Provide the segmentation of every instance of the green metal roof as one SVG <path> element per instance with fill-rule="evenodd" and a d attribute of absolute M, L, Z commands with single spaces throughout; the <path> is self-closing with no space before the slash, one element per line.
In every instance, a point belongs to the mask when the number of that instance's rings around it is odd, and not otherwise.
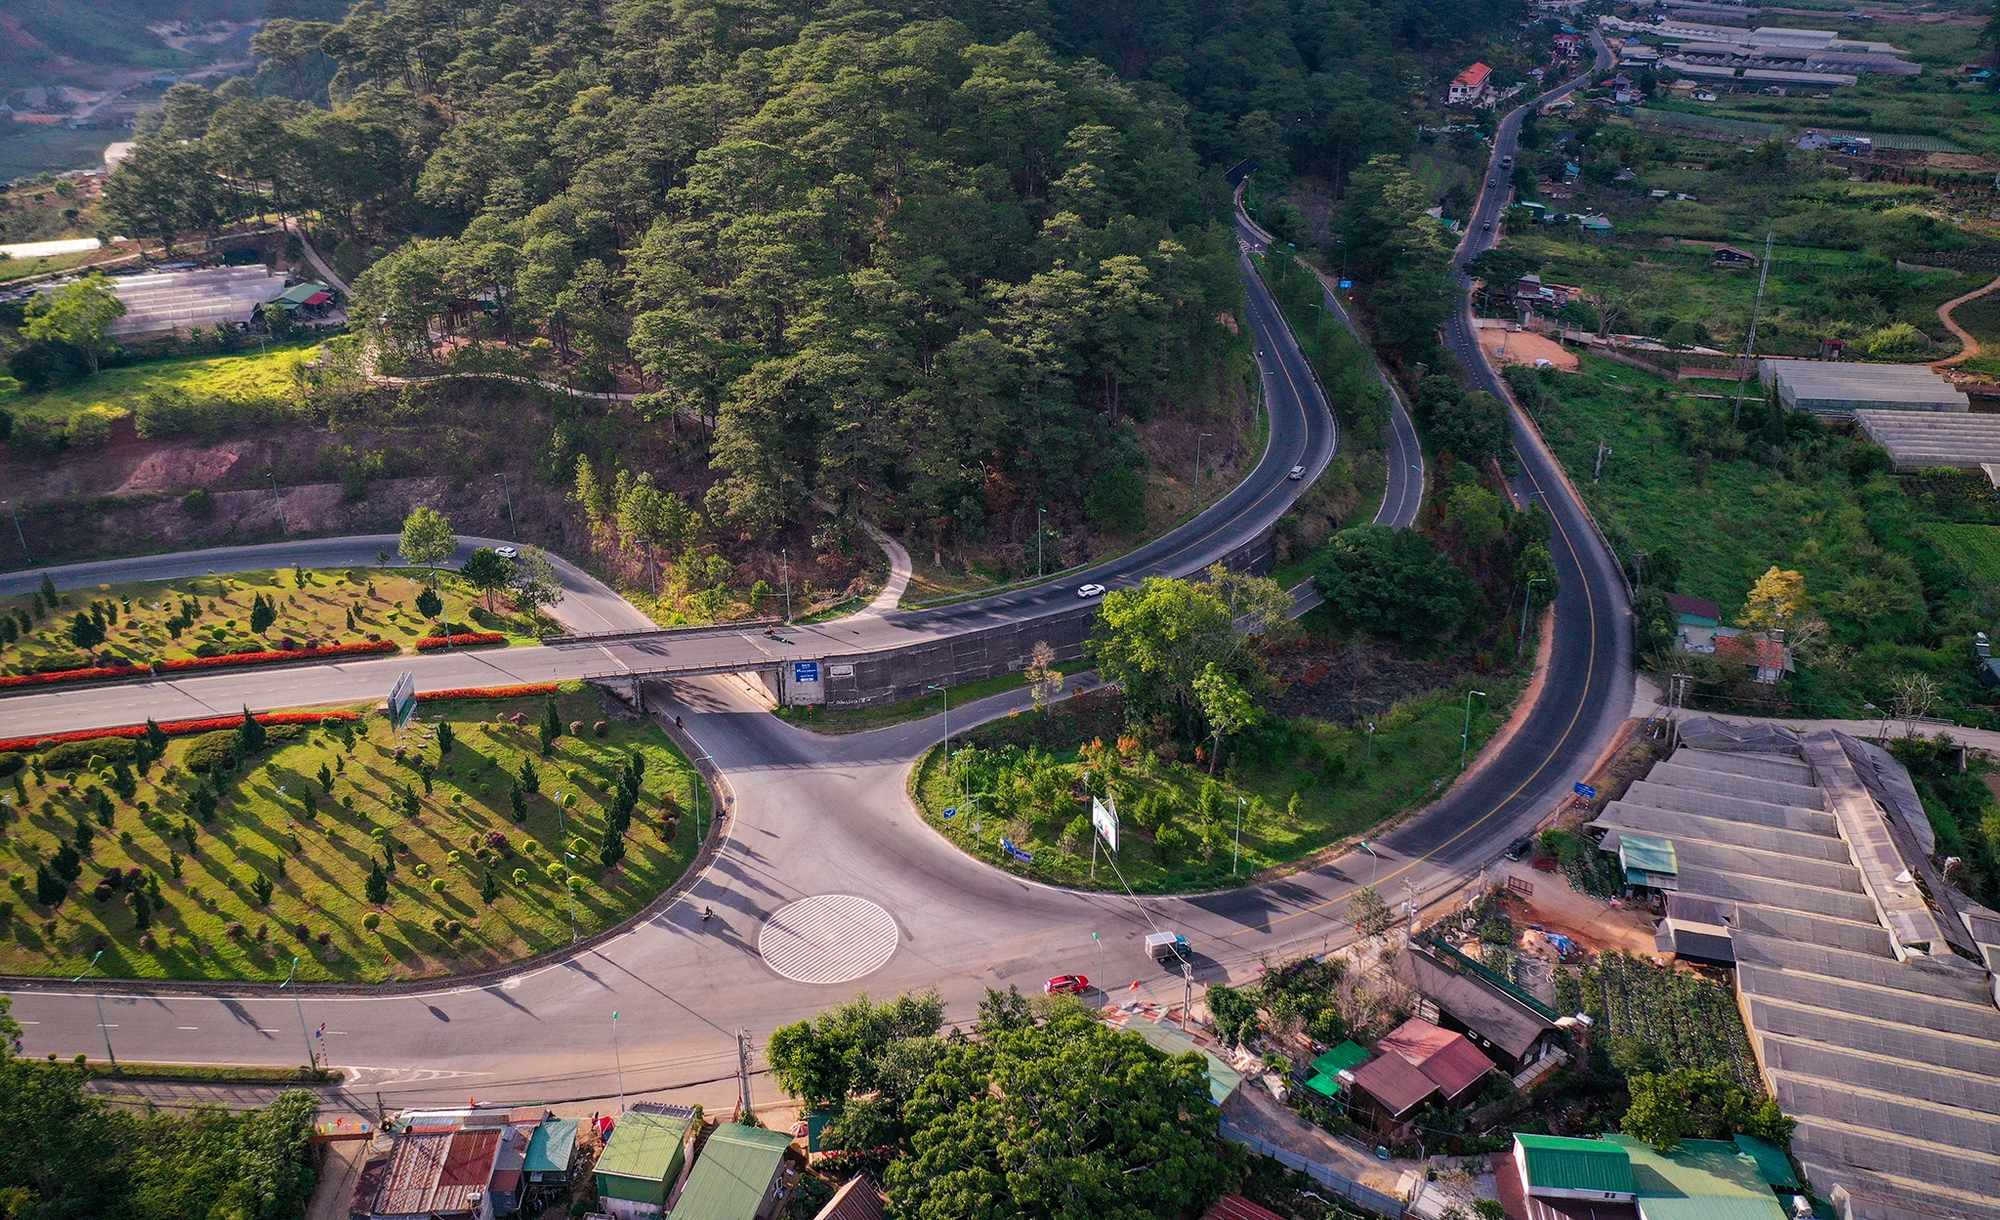
<path fill-rule="evenodd" d="M 314 282 L 306 282 L 290 287 L 273 300 L 273 302 L 293 305 L 301 304 L 314 295 L 321 293 L 330 293 L 331 289 L 326 285 Z"/>
<path fill-rule="evenodd" d="M 1678 864 L 1676 850 L 1671 840 L 1621 831 L 1619 842 L 1620 863 L 1625 869 L 1664 875 L 1678 875 Z"/>
<path fill-rule="evenodd" d="M 724 1122 L 707 1138 L 671 1216 L 671 1220 L 753 1220 L 792 1140 L 788 1134 Z"/>
<path fill-rule="evenodd" d="M 1329 1098 L 1335 1097 L 1343 1087 L 1341 1082 L 1335 1077 L 1324 1073 L 1317 1073 L 1306 1081 L 1306 1087 Z"/>
<path fill-rule="evenodd" d="M 572 1165 L 580 1119 L 555 1119 L 545 1121 L 534 1129 L 522 1166 L 523 1172 L 567 1172 Z"/>
<path fill-rule="evenodd" d="M 1620 1145 L 1602 1140 L 1515 1133 L 1514 1139 L 1524 1153 L 1527 1186 L 1534 1188 L 1586 1191 L 1633 1195 L 1637 1190 L 1629 1155 Z"/>
<path fill-rule="evenodd" d="M 1759 1198 L 1747 1198 L 1711 1196 L 1665 1197 L 1641 1195 L 1637 1203 L 1643 1220 L 1789 1220 L 1788 1213 L 1771 1193 Z"/>
<path fill-rule="evenodd" d="M 1605 1138 L 1628 1151 L 1639 1198 L 1653 1220 L 1662 1220 L 1652 1212 L 1651 1200 L 1697 1200 L 1717 1207 L 1734 1200 L 1760 1205 L 1752 1212 L 1733 1212 L 1724 1220 L 1781 1220 L 1783 1213 L 1757 1161 L 1730 1141 L 1686 1140 L 1676 1152 L 1664 1153 L 1629 1135 L 1610 1135 Z M 1693 1213 L 1681 1212 L 1683 1217 L 1693 1220 Z"/>
<path fill-rule="evenodd" d="M 655 1182 L 661 1181 L 675 1165 L 691 1125 L 690 1118 L 628 1112 L 619 1118 L 604 1150 L 596 1162 L 595 1171 L 599 1176 L 611 1175 Z"/>
<path fill-rule="evenodd" d="M 1773 1188 L 1788 1191 L 1797 1191 L 1804 1189 L 1785 1152 L 1773 1142 L 1753 1135 L 1739 1134 L 1733 1137 L 1733 1141 L 1741 1152 L 1755 1160 L 1766 1183 Z"/>
<path fill-rule="evenodd" d="M 1204 1050 L 1186 1033 L 1143 1019 L 1134 1019 L 1127 1026 L 1130 1031 L 1138 1034 L 1151 1045 L 1169 1055 L 1177 1057 L 1190 1052 L 1200 1052 L 1204 1057 L 1208 1070 L 1208 1090 L 1212 1101 L 1219 1106 L 1241 1085 L 1243 1077 L 1220 1058 Z"/>
<path fill-rule="evenodd" d="M 1313 1061 L 1311 1065 L 1316 1072 L 1336 1078 L 1339 1072 L 1352 1069 L 1369 1058 L 1372 1053 L 1349 1039 L 1333 1047 Z"/>

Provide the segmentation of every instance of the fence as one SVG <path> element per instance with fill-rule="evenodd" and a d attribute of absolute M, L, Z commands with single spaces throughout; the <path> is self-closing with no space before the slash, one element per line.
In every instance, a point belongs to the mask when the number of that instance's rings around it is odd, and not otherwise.
<path fill-rule="evenodd" d="M 1223 1138 L 1242 1145 L 1259 1154 L 1270 1157 L 1289 1168 L 1307 1175 L 1320 1185 L 1333 1191 L 1347 1201 L 1394 1220 L 1398 1220 L 1405 1215 L 1405 1201 L 1356 1182 L 1330 1168 L 1243 1131 L 1224 1119 L 1219 1131 Z"/>

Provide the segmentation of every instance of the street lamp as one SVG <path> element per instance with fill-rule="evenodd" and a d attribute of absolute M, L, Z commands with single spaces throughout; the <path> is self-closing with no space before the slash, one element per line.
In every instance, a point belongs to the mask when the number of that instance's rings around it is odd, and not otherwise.
<path fill-rule="evenodd" d="M 7 505 L 21 546 L 24 554 L 30 564 L 34 562 L 27 546 L 18 515 L 18 511 L 13 501 L 0 501 Z"/>
<path fill-rule="evenodd" d="M 1037 577 L 1040 578 L 1044 573 L 1043 545 L 1046 531 L 1044 522 L 1045 516 L 1045 510 L 1039 505 L 1037 511 Z"/>
<path fill-rule="evenodd" d="M 714 761 L 712 755 L 705 754 L 694 760 L 695 767 L 693 779 L 694 783 L 697 827 L 697 854 L 705 840 L 701 818 L 701 800 L 704 784 L 698 763 L 705 761 Z"/>
<path fill-rule="evenodd" d="M 1460 770 L 1465 768 L 1469 748 L 1469 729 L 1471 701 L 1474 696 L 1482 698 L 1487 697 L 1486 692 L 1473 691 L 1469 690 L 1467 694 L 1465 709 L 1464 725 L 1462 731 L 1462 744 Z"/>
<path fill-rule="evenodd" d="M 1530 616 L 1532 603 L 1532 593 L 1533 585 L 1537 583 L 1546 583 L 1543 577 L 1529 577 L 1527 585 L 1520 636 L 1520 641 L 1517 645 L 1517 654 L 1525 645 L 1525 637 Z"/>
<path fill-rule="evenodd" d="M 1194 480 L 1197 496 L 1199 495 L 1199 486 L 1201 478 L 1201 457 L 1202 443 L 1204 439 L 1211 438 L 1213 434 L 1204 432 L 1198 434 L 1194 471 Z"/>
<path fill-rule="evenodd" d="M 1367 734 L 1364 753 L 1364 762 L 1372 758 L 1372 742 L 1377 728 L 1373 721 L 1368 721 L 1366 727 Z"/>
<path fill-rule="evenodd" d="M 511 538 L 518 541 L 518 523 L 515 516 L 515 512 L 511 497 L 511 491 L 503 471 L 494 476 L 502 482 L 510 521 Z"/>
<path fill-rule="evenodd" d="M 108 1059 L 114 1072 L 118 1070 L 109 1032 L 110 1026 L 104 1022 L 101 997 L 101 988 L 94 983 L 93 991 L 97 1014 L 99 1018 L 98 1024 L 104 1035 Z M 98 963 L 105 951 L 99 950 L 93 957 L 85 972 L 72 982 L 80 982 L 95 975 Z"/>
<path fill-rule="evenodd" d="M 1380 857 L 1369 842 L 1363 840 L 1357 845 L 1371 857 L 1371 873 L 1370 890 L 1374 889 L 1378 873 Z"/>
<path fill-rule="evenodd" d="M 786 609 L 785 620 L 789 625 L 792 619 L 792 612 L 791 593 L 789 585 L 788 548 L 781 548 L 781 568 L 783 576 L 783 585 Z"/>
<path fill-rule="evenodd" d="M 274 469 L 267 469 L 267 475 L 273 488 L 274 500 L 280 519 L 281 535 L 289 532 L 282 503 L 282 499 L 276 482 Z"/>
<path fill-rule="evenodd" d="M 1094 931 L 1090 934 L 1099 950 L 1100 956 L 1100 974 L 1098 978 L 1098 989 L 1101 995 L 1105 994 L 1105 985 L 1107 981 L 1104 952 L 1104 948 L 1098 932 Z"/>
<path fill-rule="evenodd" d="M 1237 875 L 1240 852 L 1240 841 L 1242 814 L 1245 802 L 1245 798 L 1239 794 L 1239 806 L 1235 830 L 1235 838 L 1232 856 L 1232 877 Z"/>
<path fill-rule="evenodd" d="M 317 1068 L 317 1057 L 313 1049 L 309 1031 L 303 1013 L 300 994 L 294 985 L 296 970 L 300 960 L 299 956 L 294 956 L 286 981 L 280 985 L 280 991 L 289 988 L 293 990 L 295 1005 L 301 1027 L 302 1040 L 308 1052 L 308 1062 L 313 1068 Z"/>
<path fill-rule="evenodd" d="M 558 834 L 564 857 L 572 862 L 577 858 L 574 852 L 570 850 L 565 825 L 564 811 L 566 793 L 558 791 L 555 798 L 558 815 Z M 569 915 L 572 928 L 572 945 L 578 941 L 578 934 L 576 921 L 574 872 L 573 867 L 564 878 L 564 884 L 569 896 Z"/>
<path fill-rule="evenodd" d="M 615 1009 L 612 1014 L 612 1030 L 614 1042 L 614 1059 L 616 1066 L 620 1100 L 620 1110 L 621 1114 L 626 1110 L 625 1093 L 622 1076 L 622 1058 L 618 1043 L 617 1024 L 620 1013 Z"/>

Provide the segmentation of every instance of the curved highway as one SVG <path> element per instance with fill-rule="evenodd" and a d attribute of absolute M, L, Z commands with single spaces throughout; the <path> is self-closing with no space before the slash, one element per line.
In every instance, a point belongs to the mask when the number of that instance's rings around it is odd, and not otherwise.
<path fill-rule="evenodd" d="M 562 960 L 531 963 L 509 977 L 398 994 L 364 988 L 307 988 L 299 999 L 263 984 L 165 988 L 106 983 L 100 1021 L 94 990 L 61 980 L 11 983 L 29 1054 L 95 1052 L 107 1034 L 123 1058 L 159 1062 L 298 1063 L 303 1025 L 327 1024 L 331 1061 L 348 1067 L 355 1095 L 397 1104 L 595 1098 L 709 1084 L 732 1074 L 737 1028 L 757 1039 L 865 988 L 877 995 L 935 985 L 957 1019 L 969 1018 L 985 986 L 1036 988 L 1051 973 L 1086 972 L 1104 988 L 1179 1003 L 1180 979 L 1144 958 L 1143 935 L 1170 926 L 1190 937 L 1202 982 L 1250 975 L 1261 956 L 1325 949 L 1349 934 L 1340 909 L 1359 884 L 1430 900 L 1457 888 L 1582 777 L 1630 703 L 1623 613 L 1557 471 L 1537 466 L 1524 445 L 1524 461 L 1557 515 L 1555 549 L 1566 587 L 1556 605 L 1555 658 L 1539 698 L 1509 739 L 1446 797 L 1382 834 L 1374 849 L 1233 891 L 1149 900 L 1051 889 L 987 867 L 929 828 L 904 795 L 911 762 L 939 737 L 935 719 L 847 737 L 814 736 L 779 722 L 729 678 L 654 683 L 647 694 L 658 715 L 681 714 L 691 740 L 713 756 L 734 797 L 713 858 L 682 895 L 629 932 Z M 1262 342 L 1272 441 L 1252 478 L 1192 523 L 1122 562 L 1072 578 L 1129 581 L 1148 571 L 1192 571 L 1252 537 L 1290 501 L 1289 466 L 1320 470 L 1332 453 L 1331 429 L 1305 366 L 1258 279 L 1249 276 L 1249 317 Z M 819 985 L 774 970 L 759 945 L 773 915 L 794 901 L 830 893 L 878 905 L 895 927 L 886 960 L 863 977 Z M 893 639 L 1074 604 L 1072 592 L 1042 588 L 997 596 L 940 611 L 826 625 L 824 639 Z M 456 666 L 495 665 L 530 654 L 617 653 L 616 643 L 439 659 Z M 1028 698 L 1019 691 L 955 711 L 954 724 L 1005 714 Z M 306 671 L 315 696 L 367 666 L 329 666 Z M 395 658 L 367 676 L 372 684 L 418 659 Z M 273 702 L 299 701 L 295 669 L 290 690 L 273 689 Z M 43 706 L 43 717 L 60 715 L 75 691 Z"/>

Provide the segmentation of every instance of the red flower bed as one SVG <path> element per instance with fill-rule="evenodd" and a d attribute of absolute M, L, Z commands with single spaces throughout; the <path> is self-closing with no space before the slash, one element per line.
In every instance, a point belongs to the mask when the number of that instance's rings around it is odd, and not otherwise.
<path fill-rule="evenodd" d="M 0 752 L 17 751 L 37 751 L 68 742 L 112 738 L 136 738 L 145 735 L 145 725 L 78 731 L 47 736 L 0 739 Z M 360 719 L 359 713 L 342 710 L 319 712 L 288 712 L 255 714 L 255 720 L 262 725 L 316 725 L 327 719 L 354 721 Z M 159 727 L 170 736 L 181 736 L 235 728 L 243 722 L 239 715 L 162 722 Z"/>
<path fill-rule="evenodd" d="M 416 648 L 420 651 L 430 651 L 449 647 L 465 647 L 490 645 L 504 643 L 506 638 L 502 633 L 496 632 L 457 633 L 449 637 L 435 636 L 419 639 L 416 643 Z"/>
<path fill-rule="evenodd" d="M 415 697 L 419 702 L 433 700 L 514 697 L 553 694 L 558 691 L 558 683 L 533 683 L 506 686 L 455 688 L 417 693 Z"/>
<path fill-rule="evenodd" d="M 370 641 L 317 647 L 169 660 L 155 663 L 150 672 L 177 672 L 277 662 L 328 658 L 400 651 L 397 644 L 387 641 Z M 41 674 L 0 676 L 0 689 L 148 675 L 149 671 L 145 664 L 119 667 L 97 667 L 56 671 Z"/>

